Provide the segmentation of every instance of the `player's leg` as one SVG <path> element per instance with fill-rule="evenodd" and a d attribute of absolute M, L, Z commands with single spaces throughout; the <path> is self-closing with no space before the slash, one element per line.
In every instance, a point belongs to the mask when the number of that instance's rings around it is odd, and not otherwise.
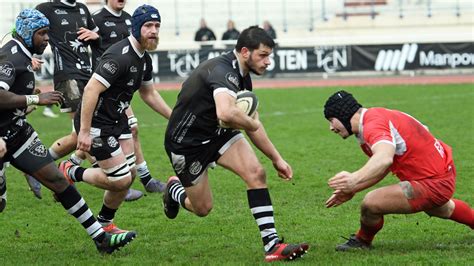
<path fill-rule="evenodd" d="M 223 155 L 217 161 L 218 164 L 230 170 L 240 176 L 247 185 L 247 194 L 249 207 L 258 226 L 266 255 L 265 261 L 290 260 L 300 257 L 305 254 L 309 247 L 307 244 L 287 244 L 280 241 L 275 227 L 273 207 L 271 200 L 269 191 L 267 187 L 265 171 L 258 159 L 254 151 L 242 134 L 234 136 L 219 152 Z"/>
<path fill-rule="evenodd" d="M 134 114 L 131 105 L 126 111 L 128 118 L 128 122 L 132 133 L 135 150 L 136 161 L 137 169 L 137 173 L 140 178 L 140 181 L 143 185 L 146 191 L 152 193 L 157 192 L 162 193 L 165 189 L 167 185 L 152 177 L 149 170 L 142 151 L 141 144 L 139 138 L 139 134 L 138 121 Z"/>
<path fill-rule="evenodd" d="M 33 133 L 24 144 L 19 147 L 13 155 L 11 163 L 18 169 L 28 174 L 33 176 L 48 188 L 54 192 L 56 197 L 70 215 L 74 216 L 78 222 L 82 225 L 91 238 L 95 241 L 96 245 L 100 252 L 106 252 L 110 253 L 133 240 L 135 236 L 135 232 L 127 232 L 120 237 L 120 241 L 112 241 L 111 236 L 105 233 L 101 226 L 94 217 L 91 211 L 85 201 L 74 187 L 66 181 L 55 165 L 52 159 L 48 154 L 45 147 L 35 135 L 37 133 Z"/>
<path fill-rule="evenodd" d="M 471 208 L 468 203 L 457 199 L 453 198 L 443 205 L 429 210 L 424 211 L 429 215 L 444 219 L 448 219 L 464 224 L 468 226 L 472 229 L 474 229 L 474 209 Z"/>
<path fill-rule="evenodd" d="M 384 215 L 389 214 L 406 214 L 415 212 L 410 204 L 404 191 L 405 188 L 399 184 L 394 184 L 376 189 L 367 193 L 362 202 L 361 207 L 360 227 L 357 233 L 349 238 L 347 242 L 341 244 L 336 247 L 336 251 L 344 251 L 359 248 L 369 248 L 376 234 L 382 229 L 384 222 Z"/>

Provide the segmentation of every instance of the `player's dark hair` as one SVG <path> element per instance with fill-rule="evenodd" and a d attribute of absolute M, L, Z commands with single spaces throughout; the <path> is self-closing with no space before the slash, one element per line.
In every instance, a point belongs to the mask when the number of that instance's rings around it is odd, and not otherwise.
<path fill-rule="evenodd" d="M 256 26 L 251 26 L 241 32 L 237 41 L 235 48 L 237 52 L 240 52 L 243 47 L 245 47 L 252 51 L 259 48 L 260 44 L 262 44 L 271 48 L 275 48 L 275 43 L 273 39 L 269 36 L 265 30 Z"/>

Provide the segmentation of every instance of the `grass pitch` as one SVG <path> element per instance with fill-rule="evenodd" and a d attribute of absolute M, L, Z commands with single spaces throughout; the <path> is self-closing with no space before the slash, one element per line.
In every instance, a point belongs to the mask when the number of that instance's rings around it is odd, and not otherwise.
<path fill-rule="evenodd" d="M 474 234 L 471 229 L 451 221 L 431 218 L 422 213 L 411 215 L 388 215 L 383 229 L 375 238 L 373 251 L 338 253 L 334 251 L 335 245 L 344 241 L 340 236 L 347 236 L 358 229 L 359 205 L 367 190 L 359 193 L 349 202 L 337 208 L 326 209 L 323 204 L 332 192 L 326 183 L 331 176 L 341 170 L 355 171 L 367 160 L 353 137 L 344 141 L 328 130 L 329 125 L 323 116 L 322 107 L 326 99 L 339 88 L 294 88 L 274 90 L 260 89 L 255 91 L 260 100 L 259 113 L 269 135 L 283 156 L 294 168 L 294 180 L 290 182 L 280 181 L 270 163 L 262 154 L 258 154 L 267 170 L 267 178 L 274 207 L 277 231 L 289 242 L 308 242 L 311 246 L 309 253 L 295 264 L 303 265 L 352 264 L 358 265 L 375 264 L 435 264 L 470 265 L 474 262 Z M 163 214 L 160 194 L 149 194 L 136 202 L 124 203 L 116 216 L 116 222 L 121 228 L 137 230 L 138 236 L 134 242 L 113 255 L 103 257 L 97 253 L 93 244 L 79 224 L 62 209 L 61 205 L 53 202 L 50 192 L 43 188 L 43 200 L 37 200 L 28 189 L 24 177 L 14 168 L 7 169 L 8 201 L 5 211 L 0 214 L 0 265 L 54 264 L 59 265 L 127 264 L 208 265 L 250 265 L 263 264 L 263 251 L 257 226 L 248 208 L 244 183 L 233 174 L 218 167 L 209 173 L 214 199 L 214 209 L 207 218 L 199 218 L 182 210 L 175 220 L 168 220 Z M 474 152 L 473 115 L 474 89 L 472 84 L 465 85 L 354 87 L 345 87 L 366 107 L 379 106 L 401 110 L 414 116 L 430 128 L 434 135 L 453 147 L 458 174 L 456 196 L 474 206 Z M 139 120 L 140 137 L 146 159 L 153 176 L 162 180 L 173 174 L 162 144 L 166 121 L 142 103 L 137 94 L 133 107 Z M 43 118 L 41 109 L 28 118 L 39 133 L 41 140 L 48 146 L 57 138 L 68 133 L 71 126 L 66 114 L 56 119 Z M 99 212 L 102 201 L 102 191 L 80 182 L 77 186 L 95 214 Z M 174 104 L 178 92 L 161 92 L 170 105 Z M 377 187 L 398 182 L 395 177 L 388 176 Z M 136 180 L 132 187 L 143 191 L 141 184 Z"/>

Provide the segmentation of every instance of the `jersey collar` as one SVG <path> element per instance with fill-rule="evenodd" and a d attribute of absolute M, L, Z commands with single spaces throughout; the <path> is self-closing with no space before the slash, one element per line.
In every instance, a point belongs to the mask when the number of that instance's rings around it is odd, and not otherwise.
<path fill-rule="evenodd" d="M 243 72 L 241 68 L 241 63 L 239 59 L 237 51 L 234 48 L 233 52 L 236 58 L 237 66 L 239 68 L 239 72 L 242 77 L 244 76 Z M 233 66 L 235 69 L 236 65 L 235 67 L 233 62 Z"/>
<path fill-rule="evenodd" d="M 144 56 L 145 52 L 141 53 L 135 45 L 135 42 L 134 44 L 133 40 L 137 41 L 136 40 L 133 36 L 129 35 L 131 36 L 128 36 L 129 41 L 132 47 L 135 52 L 139 57 L 140 58 L 142 58 Z"/>
<path fill-rule="evenodd" d="M 76 5 L 76 1 L 74 4 L 69 3 L 65 0 L 60 0 L 61 3 L 68 6 L 73 7 L 77 6 Z"/>
<path fill-rule="evenodd" d="M 24 43 L 22 43 L 16 39 L 13 39 L 18 45 L 21 49 L 30 59 L 32 58 L 32 54 L 31 53 L 23 44 Z"/>
<path fill-rule="evenodd" d="M 104 8 L 110 13 L 116 17 L 120 17 L 122 15 L 122 11 L 121 10 L 119 11 L 118 12 L 110 8 L 109 6 L 105 5 Z"/>

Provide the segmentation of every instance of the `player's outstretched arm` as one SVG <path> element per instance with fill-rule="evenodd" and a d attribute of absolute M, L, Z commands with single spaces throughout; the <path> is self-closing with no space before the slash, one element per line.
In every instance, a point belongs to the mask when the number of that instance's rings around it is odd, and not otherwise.
<path fill-rule="evenodd" d="M 61 92 L 57 91 L 48 92 L 44 93 L 41 93 L 37 95 L 18 95 L 14 93 L 4 90 L 0 90 L 0 109 L 23 108 L 32 105 L 41 105 L 58 104 L 64 99 Z"/>
<path fill-rule="evenodd" d="M 261 151 L 271 160 L 274 167 L 277 171 L 279 176 L 284 179 L 289 180 L 293 178 L 293 172 L 291 167 L 282 157 L 276 148 L 271 141 L 267 134 L 263 124 L 255 131 L 245 131 L 254 145 Z M 259 115 L 257 111 L 254 119 L 259 120 Z"/>
<path fill-rule="evenodd" d="M 142 85 L 139 90 L 140 95 L 144 102 L 149 106 L 155 111 L 160 114 L 168 120 L 170 116 L 172 111 L 171 109 L 161 96 L 154 88 L 155 87 L 151 84 L 146 84 L 148 85 Z"/>

